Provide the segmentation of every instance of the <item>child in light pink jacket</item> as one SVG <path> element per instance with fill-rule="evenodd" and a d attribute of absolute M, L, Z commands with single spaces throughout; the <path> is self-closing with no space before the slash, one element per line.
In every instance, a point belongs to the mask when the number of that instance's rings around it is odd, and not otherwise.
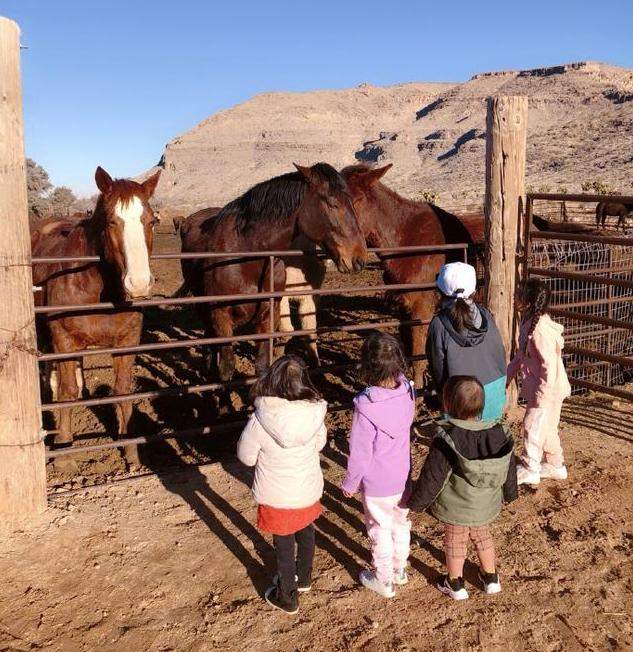
<path fill-rule="evenodd" d="M 524 447 L 517 473 L 518 484 L 537 485 L 542 478 L 567 479 L 567 473 L 559 433 L 559 424 L 563 401 L 572 393 L 562 358 L 562 351 L 564 347 L 563 326 L 552 320 L 547 312 L 550 300 L 550 290 L 544 282 L 531 278 L 517 293 L 517 299 L 524 316 L 522 321 L 519 340 L 519 350 L 508 366 L 507 376 L 509 384 L 518 374 L 521 379 L 521 396 L 527 404 L 522 430 Z"/>

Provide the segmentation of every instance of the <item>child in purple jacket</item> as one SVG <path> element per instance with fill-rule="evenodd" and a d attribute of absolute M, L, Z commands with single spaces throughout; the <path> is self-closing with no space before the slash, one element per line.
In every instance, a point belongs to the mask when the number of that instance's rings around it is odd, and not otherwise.
<path fill-rule="evenodd" d="M 415 392 L 412 384 L 405 376 L 407 367 L 401 347 L 397 339 L 385 333 L 373 333 L 363 344 L 361 355 L 361 374 L 368 387 L 355 398 L 347 472 L 341 486 L 345 496 L 349 497 L 361 490 L 367 530 L 371 545 L 373 571 L 365 570 L 360 573 L 360 581 L 365 587 L 389 599 L 395 595 L 394 584 L 402 585 L 408 582 L 406 570 L 410 541 L 410 523 L 407 509 L 399 507 L 410 473 L 410 429 L 415 415 Z"/>

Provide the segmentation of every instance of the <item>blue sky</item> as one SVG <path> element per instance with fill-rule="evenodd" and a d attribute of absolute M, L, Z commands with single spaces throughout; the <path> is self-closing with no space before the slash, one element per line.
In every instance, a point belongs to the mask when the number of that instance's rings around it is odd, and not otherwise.
<path fill-rule="evenodd" d="M 0 14 L 14 19 L 21 25 L 24 49 L 22 57 L 27 154 L 46 167 L 56 185 L 68 185 L 81 194 L 94 193 L 93 172 L 99 163 L 116 176 L 132 176 L 158 161 L 165 143 L 212 113 L 265 91 L 348 87 L 364 82 L 387 84 L 411 81 L 460 81 L 485 70 L 534 67 L 590 58 L 633 68 L 633 40 L 616 28 L 633 25 L 632 0 L 517 2 L 480 1 L 320 0 L 205 1 L 201 0 L 0 0 Z"/>

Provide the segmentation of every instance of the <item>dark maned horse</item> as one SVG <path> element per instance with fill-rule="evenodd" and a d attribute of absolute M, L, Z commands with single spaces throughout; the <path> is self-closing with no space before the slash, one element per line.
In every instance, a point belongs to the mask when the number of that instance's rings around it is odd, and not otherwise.
<path fill-rule="evenodd" d="M 92 216 L 80 222 L 65 220 L 48 220 L 36 228 L 31 234 L 32 256 L 39 257 L 99 256 L 101 261 L 93 263 L 58 263 L 33 265 L 33 283 L 43 288 L 35 296 L 37 305 L 72 305 L 102 302 L 121 302 L 150 295 L 154 280 L 150 272 L 149 258 L 152 248 L 155 217 L 149 203 L 157 184 L 160 171 L 141 183 L 120 179 L 114 180 L 99 166 L 95 174 L 96 184 L 101 192 Z M 106 312 L 70 313 L 42 315 L 39 321 L 40 348 L 52 348 L 53 352 L 66 353 L 94 346 L 104 347 L 137 345 L 140 340 L 143 320 L 142 313 L 137 310 L 122 308 Z M 82 376 L 76 359 L 59 361 L 58 372 L 51 375 L 51 386 L 54 396 L 63 401 L 77 399 L 81 394 Z M 126 394 L 132 392 L 134 355 L 113 355 L 114 395 Z M 70 409 L 60 409 L 55 444 L 66 444 L 72 442 Z M 132 404 L 127 402 L 116 405 L 119 435 L 126 434 L 132 413 Z M 137 446 L 127 446 L 124 451 L 129 464 L 138 464 Z"/>
<path fill-rule="evenodd" d="M 598 203 L 596 207 L 596 225 L 604 229 L 607 216 L 617 216 L 618 218 L 617 226 L 622 228 L 626 233 L 626 221 L 629 214 L 633 209 L 633 204 L 627 204 L 616 202 L 603 201 Z"/>
<path fill-rule="evenodd" d="M 258 184 L 220 210 L 209 209 L 207 220 L 187 219 L 192 228 L 183 230 L 183 252 L 220 252 L 225 253 L 245 251 L 288 250 L 297 236 L 302 235 L 325 248 L 341 272 L 357 271 L 363 268 L 367 254 L 365 241 L 359 227 L 346 183 L 336 170 L 326 163 L 318 163 L 311 167 L 296 166 L 297 172 L 289 173 Z M 183 275 L 190 290 L 197 295 L 218 295 L 252 293 L 269 290 L 269 265 L 267 260 L 222 258 L 197 261 L 183 261 Z M 206 333 L 209 337 L 231 337 L 237 328 L 264 334 L 269 327 L 269 305 L 267 301 L 231 302 L 201 305 L 200 309 Z M 235 365 L 232 345 L 220 346 L 219 358 L 209 356 L 210 365 L 223 382 L 232 378 Z M 275 292 L 285 289 L 285 270 L 283 261 L 277 260 L 273 271 Z M 259 344 L 256 367 L 260 371 L 267 364 L 267 345 L 265 341 Z M 277 329 L 279 322 L 279 300 L 274 300 L 274 324 Z"/>
<path fill-rule="evenodd" d="M 475 243 L 469 231 L 459 218 L 432 204 L 408 200 L 378 181 L 390 168 L 392 164 L 374 170 L 364 165 L 353 165 L 341 170 L 351 192 L 357 216 L 368 245 L 381 248 L 420 245 L 438 245 L 452 243 Z M 393 284 L 408 283 L 433 283 L 441 266 L 447 262 L 461 259 L 462 251 L 433 253 L 426 255 L 400 256 L 380 255 L 385 283 Z M 406 314 L 413 319 L 430 320 L 434 314 L 437 300 L 434 291 L 412 291 L 393 295 Z M 415 326 L 402 332 L 407 337 L 411 354 L 416 356 L 424 353 L 428 326 Z M 421 388 L 426 364 L 417 360 L 414 364 L 414 375 L 416 386 Z"/>

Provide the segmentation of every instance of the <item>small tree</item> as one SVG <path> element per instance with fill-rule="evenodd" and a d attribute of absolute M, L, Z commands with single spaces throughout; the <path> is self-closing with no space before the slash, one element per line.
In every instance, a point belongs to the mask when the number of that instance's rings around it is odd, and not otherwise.
<path fill-rule="evenodd" d="M 425 189 L 413 193 L 412 199 L 418 201 L 422 201 L 435 204 L 439 198 L 439 194 L 431 190 Z"/>
<path fill-rule="evenodd" d="M 65 217 L 69 215 L 71 206 L 78 200 L 70 188 L 63 186 L 59 186 L 54 189 L 50 196 L 50 211 L 56 216 Z"/>
<path fill-rule="evenodd" d="M 47 171 L 40 165 L 36 163 L 33 159 L 27 158 L 26 161 L 27 185 L 27 199 L 30 213 L 38 217 L 42 216 L 46 213 L 48 204 L 47 195 L 52 187 Z"/>

